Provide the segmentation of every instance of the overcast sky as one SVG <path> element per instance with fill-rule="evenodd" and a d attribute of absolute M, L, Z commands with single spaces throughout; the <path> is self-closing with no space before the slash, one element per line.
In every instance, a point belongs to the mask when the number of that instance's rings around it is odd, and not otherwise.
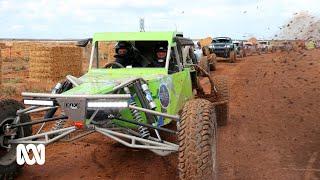
<path fill-rule="evenodd" d="M 176 30 L 184 32 L 185 36 L 195 38 L 199 38 L 209 36 L 229 36 L 235 38 L 245 38 L 249 36 L 255 36 L 259 38 L 269 38 L 278 32 L 280 26 L 288 22 L 295 12 L 308 11 L 312 14 L 319 15 L 320 0 L 201 0 L 197 1 L 173 0 L 96 0 L 0 0 L 0 38 L 80 38 L 91 37 L 94 32 L 131 31 L 139 31 L 139 17 L 145 17 L 145 31 L 170 30 Z"/>

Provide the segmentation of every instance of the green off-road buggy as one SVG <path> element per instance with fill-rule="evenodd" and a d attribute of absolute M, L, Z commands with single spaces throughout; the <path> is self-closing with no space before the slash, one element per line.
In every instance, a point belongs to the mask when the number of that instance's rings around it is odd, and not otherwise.
<path fill-rule="evenodd" d="M 215 179 L 217 174 L 216 150 L 217 146 L 217 124 L 225 125 L 228 118 L 228 90 L 226 79 L 217 77 L 211 78 L 208 73 L 196 64 L 192 50 L 185 51 L 185 48 L 189 49 L 194 46 L 192 40 L 183 37 L 182 33 L 170 32 L 134 32 L 130 33 L 96 33 L 93 38 L 79 43 L 80 46 L 85 46 L 90 40 L 92 48 L 88 73 L 79 78 L 68 75 L 65 81 L 57 84 L 51 93 L 32 93 L 26 92 L 22 93 L 24 105 L 14 100 L 0 100 L 0 178 L 13 178 L 22 167 L 16 163 L 16 148 L 18 144 L 42 144 L 47 145 L 57 141 L 73 141 L 91 133 L 100 133 L 130 148 L 147 149 L 158 155 L 165 156 L 171 153 L 176 153 L 178 158 L 178 170 L 180 179 Z M 120 64 L 113 62 L 104 64 L 100 53 L 102 44 L 108 42 L 117 42 L 126 41 L 131 43 L 141 54 L 144 59 L 150 58 L 154 47 L 158 42 L 167 43 L 168 47 L 165 67 L 124 67 Z M 31 120 L 30 113 L 46 112 L 43 119 Z M 200 84 L 210 87 L 210 92 L 205 92 Z M 200 71 L 207 75 L 208 79 L 197 76 Z"/>

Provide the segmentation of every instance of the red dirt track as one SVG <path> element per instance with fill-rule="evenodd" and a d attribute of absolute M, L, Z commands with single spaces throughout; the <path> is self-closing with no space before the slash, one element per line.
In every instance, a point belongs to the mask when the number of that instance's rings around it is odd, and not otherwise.
<path fill-rule="evenodd" d="M 230 91 L 231 98 L 230 103 L 230 120 L 227 126 L 219 128 L 218 160 L 219 164 L 219 179 L 292 179 L 302 179 L 306 180 L 320 179 L 320 57 L 320 49 L 311 51 L 267 54 L 259 56 L 250 56 L 233 64 L 222 62 L 218 64 L 217 71 L 211 74 L 225 75 L 229 77 Z M 25 166 L 18 179 L 140 179 L 177 179 L 177 170 L 175 162 L 176 154 L 165 157 L 160 157 L 146 150 L 136 150 L 127 148 L 96 133 L 72 143 L 60 143 L 49 145 L 46 149 L 46 164 L 42 166 Z"/>

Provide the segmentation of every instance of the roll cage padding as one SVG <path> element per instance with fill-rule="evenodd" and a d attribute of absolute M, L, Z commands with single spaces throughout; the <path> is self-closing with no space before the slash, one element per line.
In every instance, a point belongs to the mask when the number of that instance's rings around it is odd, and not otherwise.
<path fill-rule="evenodd" d="M 182 37 L 175 37 L 174 39 L 176 43 L 180 46 L 194 46 L 194 43 L 191 39 Z"/>

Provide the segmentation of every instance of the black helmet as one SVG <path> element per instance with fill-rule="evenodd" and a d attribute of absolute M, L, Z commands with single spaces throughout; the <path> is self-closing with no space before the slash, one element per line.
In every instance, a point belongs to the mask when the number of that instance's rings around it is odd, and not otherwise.
<path fill-rule="evenodd" d="M 157 45 L 155 49 L 155 52 L 167 52 L 167 45 L 168 47 L 167 43 L 161 43 L 157 44 Z"/>
<path fill-rule="evenodd" d="M 132 44 L 126 41 L 120 41 L 116 44 L 115 49 L 115 51 L 118 55 L 118 50 L 121 49 L 127 49 L 128 53 L 131 52 L 132 48 Z"/>

